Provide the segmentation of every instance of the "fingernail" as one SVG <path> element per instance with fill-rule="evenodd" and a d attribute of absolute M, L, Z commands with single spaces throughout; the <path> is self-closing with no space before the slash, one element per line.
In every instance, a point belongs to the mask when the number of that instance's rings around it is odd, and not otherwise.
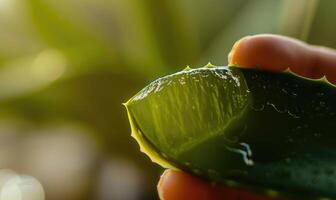
<path fill-rule="evenodd" d="M 170 169 L 167 170 L 166 169 L 160 177 L 160 179 L 157 186 L 158 194 L 160 199 L 162 200 L 164 199 L 163 196 L 163 192 L 162 187 L 165 182 L 165 180 L 167 176 L 170 172 Z"/>
<path fill-rule="evenodd" d="M 242 42 L 251 37 L 252 36 L 247 36 L 245 37 L 244 37 L 235 42 L 231 50 L 228 55 L 228 64 L 229 66 L 233 65 L 237 65 L 239 63 L 236 63 L 236 62 L 233 58 L 236 51 Z"/>

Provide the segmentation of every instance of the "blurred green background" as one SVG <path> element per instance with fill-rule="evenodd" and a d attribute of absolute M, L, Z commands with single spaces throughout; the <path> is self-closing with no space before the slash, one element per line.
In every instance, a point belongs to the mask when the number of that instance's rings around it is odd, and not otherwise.
<path fill-rule="evenodd" d="M 199 0 L 18 0 L 0 0 L 0 169 L 11 169 L 24 174 L 29 174 L 39 179 L 43 186 L 48 200 L 112 200 L 157 199 L 156 184 L 163 169 L 153 163 L 139 151 L 139 147 L 130 136 L 130 130 L 125 110 L 122 104 L 149 82 L 160 76 L 180 70 L 186 66 L 201 67 L 210 61 L 216 65 L 227 65 L 227 55 L 235 41 L 243 36 L 261 33 L 276 33 L 298 38 L 313 44 L 336 47 L 336 27 L 333 20 L 336 16 L 336 0 Z"/>

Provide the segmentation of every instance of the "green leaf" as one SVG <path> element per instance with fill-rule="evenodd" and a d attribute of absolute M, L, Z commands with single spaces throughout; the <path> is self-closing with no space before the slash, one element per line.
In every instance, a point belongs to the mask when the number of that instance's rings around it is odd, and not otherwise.
<path fill-rule="evenodd" d="M 125 104 L 127 109 L 132 129 L 132 134 L 137 140 L 145 153 L 154 161 L 165 167 L 171 167 L 178 168 L 214 181 L 225 182 L 231 180 L 264 188 L 265 187 L 297 194 L 303 191 L 313 195 L 336 197 L 336 188 L 327 186 L 330 181 L 336 184 L 336 177 L 322 176 L 311 171 L 319 170 L 326 171 L 330 168 L 336 167 L 336 145 L 330 141 L 335 141 L 336 117 L 336 87 L 325 81 L 308 79 L 297 76 L 290 72 L 278 73 L 233 67 L 217 67 L 210 65 L 202 68 L 194 69 L 187 68 L 180 72 L 157 79 L 134 96 Z M 313 184 L 305 184 L 316 179 L 320 180 Z"/>

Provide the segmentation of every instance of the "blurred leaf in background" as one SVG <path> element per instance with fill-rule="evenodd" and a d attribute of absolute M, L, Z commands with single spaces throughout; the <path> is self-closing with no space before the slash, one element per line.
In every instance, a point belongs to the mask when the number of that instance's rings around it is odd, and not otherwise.
<path fill-rule="evenodd" d="M 0 144 L 0 168 L 8 168 L 37 177 L 45 188 L 47 199 L 95 199 L 99 200 L 116 199 L 156 199 L 156 183 L 162 170 L 141 153 L 137 145 L 131 138 L 126 113 L 121 103 L 125 101 L 146 84 L 157 77 L 182 69 L 187 65 L 198 68 L 210 61 L 217 65 L 226 65 L 227 55 L 235 41 L 243 36 L 261 33 L 278 33 L 302 39 L 312 43 L 336 47 L 335 28 L 330 21 L 336 15 L 332 10 L 336 5 L 335 1 L 301 0 L 294 1 L 288 0 L 202 0 L 198 1 L 186 0 L 44 0 L 0 0 Z"/>

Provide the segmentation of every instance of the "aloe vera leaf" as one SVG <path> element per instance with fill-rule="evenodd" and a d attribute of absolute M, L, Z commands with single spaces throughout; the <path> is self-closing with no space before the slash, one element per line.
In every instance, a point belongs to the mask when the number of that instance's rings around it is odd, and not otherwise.
<path fill-rule="evenodd" d="M 336 135 L 332 132 L 336 129 L 336 88 L 324 80 L 312 80 L 296 76 L 290 72 L 276 73 L 256 70 L 231 67 L 204 67 L 196 69 L 189 69 L 158 79 L 145 88 L 128 101 L 126 105 L 131 121 L 133 134 L 140 138 L 151 151 L 146 153 L 154 160 L 166 167 L 172 167 L 179 168 L 212 180 L 222 182 L 229 179 L 250 184 L 255 184 L 296 193 L 303 191 L 319 196 L 336 196 L 336 176 L 333 171 L 336 169 L 335 144 Z M 160 156 L 161 161 L 155 158 Z"/>

